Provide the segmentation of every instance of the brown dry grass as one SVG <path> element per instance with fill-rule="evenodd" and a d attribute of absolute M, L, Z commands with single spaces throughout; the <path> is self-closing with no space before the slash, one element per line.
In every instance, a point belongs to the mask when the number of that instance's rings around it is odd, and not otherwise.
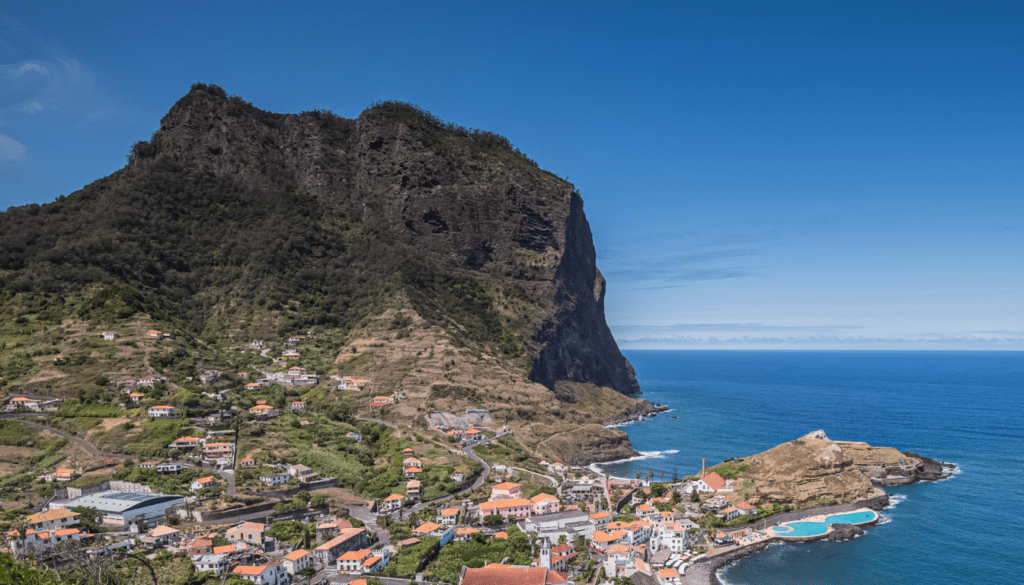
<path fill-rule="evenodd" d="M 335 488 L 316 489 L 315 493 L 323 494 L 333 505 L 348 506 L 359 506 L 366 505 L 367 501 L 355 494 L 351 489 L 345 488 Z"/>

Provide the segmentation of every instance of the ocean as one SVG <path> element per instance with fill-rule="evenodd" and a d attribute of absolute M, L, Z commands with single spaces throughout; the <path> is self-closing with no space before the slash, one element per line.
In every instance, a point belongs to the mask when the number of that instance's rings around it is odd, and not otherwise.
<path fill-rule="evenodd" d="M 886 488 L 893 498 L 880 523 L 855 540 L 843 543 L 778 544 L 719 571 L 719 580 L 728 585 L 783 584 L 945 583 L 1024 584 L 1024 352 L 770 351 L 635 351 L 623 352 L 635 367 L 644 397 L 672 408 L 652 419 L 621 426 L 643 457 L 601 465 L 606 472 L 625 478 L 654 471 L 656 480 L 695 474 L 705 457 L 709 466 L 730 457 L 754 454 L 821 428 L 831 439 L 860 441 L 912 451 L 960 466 L 958 473 L 943 481 Z"/>

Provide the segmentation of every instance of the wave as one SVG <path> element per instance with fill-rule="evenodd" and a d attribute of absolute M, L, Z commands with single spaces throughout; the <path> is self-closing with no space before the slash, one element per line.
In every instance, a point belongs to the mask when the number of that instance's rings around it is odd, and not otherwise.
<path fill-rule="evenodd" d="M 680 451 L 672 448 L 671 450 L 653 451 L 638 451 L 639 455 L 624 459 L 607 462 L 590 464 L 589 468 L 596 473 L 605 474 L 605 472 L 601 466 L 606 465 L 617 464 L 649 459 L 664 459 L 668 455 L 676 454 Z M 627 478 L 618 478 L 621 479 L 629 479 Z"/>
<path fill-rule="evenodd" d="M 936 481 L 945 481 L 951 479 L 956 476 L 964 472 L 962 468 L 958 463 L 952 462 L 948 462 L 955 466 L 952 471 L 945 475 Z"/>
<path fill-rule="evenodd" d="M 889 510 L 893 508 L 907 499 L 907 496 L 903 494 L 892 494 L 889 498 L 889 503 L 882 509 Z"/>
<path fill-rule="evenodd" d="M 879 514 L 879 518 L 877 523 L 875 524 L 878 525 L 882 525 L 887 524 L 891 521 L 891 517 L 888 516 L 884 514 Z"/>
<path fill-rule="evenodd" d="M 638 451 L 639 455 L 625 459 L 602 463 L 605 465 L 610 464 L 615 464 L 641 460 L 650 459 L 662 459 L 669 455 L 678 453 L 680 450 L 674 450 L 652 451 Z"/>

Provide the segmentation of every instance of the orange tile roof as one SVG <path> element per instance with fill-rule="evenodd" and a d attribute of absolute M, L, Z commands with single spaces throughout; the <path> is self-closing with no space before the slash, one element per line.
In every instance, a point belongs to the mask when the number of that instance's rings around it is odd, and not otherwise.
<path fill-rule="evenodd" d="M 435 531 L 439 529 L 443 528 L 443 526 L 439 524 L 432 522 L 426 522 L 411 531 L 418 534 L 427 534 Z"/>
<path fill-rule="evenodd" d="M 338 560 L 345 561 L 360 561 L 372 555 L 372 552 L 368 549 L 361 549 L 363 550 L 350 551 L 346 552 L 338 558 Z"/>
<path fill-rule="evenodd" d="M 590 515 L 589 517 L 595 519 L 602 519 L 607 517 L 611 517 L 611 514 L 607 511 L 602 511 Z"/>
<path fill-rule="evenodd" d="M 405 496 L 401 494 L 392 494 L 385 498 L 385 501 L 394 501 L 404 499 Z"/>
<path fill-rule="evenodd" d="M 467 535 L 479 532 L 479 530 L 475 528 L 471 527 L 456 529 L 455 533 L 458 535 Z"/>
<path fill-rule="evenodd" d="M 48 521 L 49 521 L 78 516 L 78 514 L 67 510 L 59 509 L 51 509 L 46 512 L 34 514 L 29 516 L 25 519 L 26 523 L 30 525 Z"/>
<path fill-rule="evenodd" d="M 161 525 L 156 527 L 150 531 L 150 535 L 155 537 L 178 533 L 181 531 L 165 525 Z"/>
<path fill-rule="evenodd" d="M 508 535 L 506 531 L 501 531 L 499 532 L 494 534 L 493 538 L 498 539 L 502 539 L 506 540 L 508 539 Z"/>
<path fill-rule="evenodd" d="M 552 571 L 542 567 L 517 567 L 495 563 L 481 568 L 470 568 L 466 570 L 460 585 L 550 585 L 567 582 L 567 576 L 563 573 Z"/>
<path fill-rule="evenodd" d="M 447 516 L 456 515 L 461 513 L 461 509 L 457 508 L 448 508 L 440 511 L 440 516 Z"/>
<path fill-rule="evenodd" d="M 509 490 L 517 487 L 521 487 L 521 484 L 510 482 L 503 482 L 492 486 L 492 490 Z"/>
<path fill-rule="evenodd" d="M 741 501 L 734 506 L 737 508 L 743 510 L 754 510 L 755 508 L 754 506 L 745 501 Z"/>
<path fill-rule="evenodd" d="M 242 565 L 234 568 L 232 572 L 236 574 L 242 575 L 255 576 L 262 574 L 263 571 L 267 569 L 270 565 L 256 566 L 250 566 Z"/>
<path fill-rule="evenodd" d="M 422 487 L 421 486 L 421 482 L 418 480 L 410 480 L 407 484 L 407 489 L 418 488 Z"/>
<path fill-rule="evenodd" d="M 70 528 L 66 529 L 56 531 L 56 536 L 67 536 L 79 533 L 79 529 L 75 528 Z"/>
<path fill-rule="evenodd" d="M 235 551 L 236 549 L 235 545 L 225 545 L 223 546 L 217 546 L 213 547 L 213 554 L 227 554 Z"/>
<path fill-rule="evenodd" d="M 310 554 L 309 552 L 303 549 L 299 549 L 292 552 L 285 556 L 284 558 L 291 561 L 295 561 L 300 559 Z"/>
<path fill-rule="evenodd" d="M 712 489 L 716 491 L 722 489 L 726 484 L 726 480 L 719 475 L 715 471 L 707 474 L 703 479 L 704 483 L 708 485 Z"/>
<path fill-rule="evenodd" d="M 325 543 L 315 549 L 317 550 L 329 550 L 332 548 L 365 531 L 363 528 L 355 528 L 351 529 L 340 530 L 340 535 Z"/>
<path fill-rule="evenodd" d="M 244 522 L 236 528 L 240 529 L 261 531 L 265 530 L 266 526 L 265 524 L 249 522 Z"/>
<path fill-rule="evenodd" d="M 495 510 L 516 507 L 532 507 L 532 502 L 522 498 L 515 498 L 511 499 L 484 502 L 480 504 L 480 510 Z"/>
<path fill-rule="evenodd" d="M 627 533 L 622 530 L 616 530 L 612 532 L 600 531 L 595 531 L 592 535 L 593 540 L 600 543 L 605 543 L 615 541 L 625 537 Z"/>
<path fill-rule="evenodd" d="M 374 565 L 380 561 L 382 557 L 376 556 L 372 556 L 363 561 L 361 567 L 370 567 Z"/>

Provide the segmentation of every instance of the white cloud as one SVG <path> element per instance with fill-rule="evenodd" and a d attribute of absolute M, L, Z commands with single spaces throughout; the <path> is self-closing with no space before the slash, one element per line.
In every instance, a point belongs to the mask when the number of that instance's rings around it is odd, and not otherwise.
<path fill-rule="evenodd" d="M 26 148 L 17 141 L 0 133 L 0 160 L 8 159 L 18 161 L 22 160 L 25 156 Z"/>
<path fill-rule="evenodd" d="M 28 72 L 33 71 L 43 74 L 47 74 L 48 70 L 43 66 L 36 63 L 26 63 L 17 70 L 18 75 Z"/>
<path fill-rule="evenodd" d="M 109 119 L 114 113 L 113 107 L 96 84 L 92 72 L 75 58 L 63 56 L 52 60 L 40 60 L 36 59 L 0 66 L 0 124 L 10 124 L 26 121 L 29 117 L 45 113 L 60 112 L 70 123 L 86 123 L 97 120 Z"/>

